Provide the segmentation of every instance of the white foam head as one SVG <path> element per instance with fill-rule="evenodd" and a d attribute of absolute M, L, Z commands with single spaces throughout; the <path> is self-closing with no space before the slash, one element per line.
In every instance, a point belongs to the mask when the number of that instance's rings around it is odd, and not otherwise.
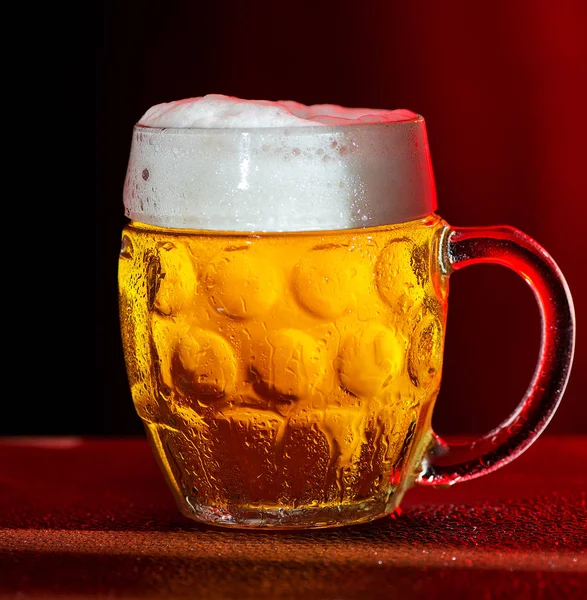
<path fill-rule="evenodd" d="M 139 125 L 161 128 L 248 128 L 330 126 L 366 123 L 406 121 L 416 118 L 416 114 L 407 110 L 394 110 L 347 108 L 331 104 L 312 105 L 308 106 L 292 101 L 246 100 L 218 94 L 212 94 L 201 97 L 191 98 L 156 105 L 150 108 L 139 121 Z"/>
<path fill-rule="evenodd" d="M 380 225 L 418 218 L 434 211 L 436 204 L 424 120 L 412 111 L 344 108 L 336 105 L 307 106 L 291 101 L 249 101 L 218 95 L 209 95 L 155 106 L 148 110 L 135 127 L 124 192 L 126 214 L 131 219 L 155 225 L 179 228 L 232 231 L 292 231 L 342 229 Z"/>

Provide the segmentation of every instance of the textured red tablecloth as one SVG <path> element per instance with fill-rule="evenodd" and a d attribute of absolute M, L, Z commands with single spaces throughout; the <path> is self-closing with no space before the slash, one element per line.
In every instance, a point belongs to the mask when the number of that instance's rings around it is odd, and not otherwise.
<path fill-rule="evenodd" d="M 587 598 L 587 438 L 554 438 L 544 436 L 519 459 L 489 476 L 444 490 L 414 489 L 407 493 L 401 513 L 367 525 L 310 532 L 258 532 L 227 530 L 198 525 L 179 515 L 145 440 L 9 439 L 0 440 L 0 598 L 95 598 L 310 599 L 341 600 L 396 599 Z"/>

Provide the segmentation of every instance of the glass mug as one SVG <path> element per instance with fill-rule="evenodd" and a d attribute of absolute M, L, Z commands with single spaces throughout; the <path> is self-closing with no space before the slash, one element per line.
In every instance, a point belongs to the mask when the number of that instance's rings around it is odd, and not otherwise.
<path fill-rule="evenodd" d="M 397 122 L 326 127 L 234 129 L 163 129 L 135 126 L 124 194 L 128 225 L 124 228 L 119 266 L 120 316 L 126 365 L 133 399 L 161 468 L 183 514 L 198 521 L 234 527 L 317 528 L 364 522 L 392 513 L 411 485 L 446 485 L 484 475 L 508 463 L 526 449 L 544 429 L 556 409 L 566 385 L 573 356 L 574 318 L 571 296 L 557 265 L 536 242 L 512 227 L 454 228 L 435 214 L 437 204 L 424 120 L 419 117 Z M 530 284 L 542 314 L 542 341 L 536 373 L 521 404 L 500 426 L 469 446 L 448 446 L 433 433 L 430 420 L 441 379 L 449 275 L 457 269 L 482 262 L 505 264 Z"/>

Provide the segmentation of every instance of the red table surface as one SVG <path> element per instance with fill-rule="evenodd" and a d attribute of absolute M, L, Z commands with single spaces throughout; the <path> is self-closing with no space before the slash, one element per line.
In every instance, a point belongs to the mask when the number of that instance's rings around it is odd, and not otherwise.
<path fill-rule="evenodd" d="M 365 525 L 305 532 L 237 531 L 196 524 L 179 514 L 145 439 L 103 440 L 63 438 L 4 439 L 0 441 L 0 598 L 84 598 L 323 599 L 331 600 L 415 598 L 438 599 L 479 598 L 587 598 L 587 437 L 542 437 L 525 454 L 504 468 L 485 477 L 441 490 L 420 488 L 408 491 L 400 513 Z"/>

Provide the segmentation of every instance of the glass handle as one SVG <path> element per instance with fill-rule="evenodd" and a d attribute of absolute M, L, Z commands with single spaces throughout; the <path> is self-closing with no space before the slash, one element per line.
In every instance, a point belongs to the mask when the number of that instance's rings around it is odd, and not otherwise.
<path fill-rule="evenodd" d="M 539 306 L 541 319 L 541 342 L 537 366 L 528 390 L 520 403 L 511 415 L 497 427 L 484 436 L 469 444 L 450 446 L 436 436 L 439 452 L 432 451 L 424 460 L 422 472 L 418 475 L 417 482 L 422 485 L 448 485 L 476 478 L 494 471 L 515 459 L 534 442 L 546 427 L 558 406 L 567 384 L 574 352 L 575 326 L 573 302 L 566 282 L 559 268 L 545 250 L 531 238 L 515 228 L 504 226 L 492 227 L 456 228 L 446 227 L 440 246 L 441 265 L 447 275 L 466 266 L 482 263 L 490 263 L 504 265 L 519 274 L 530 285 Z"/>

